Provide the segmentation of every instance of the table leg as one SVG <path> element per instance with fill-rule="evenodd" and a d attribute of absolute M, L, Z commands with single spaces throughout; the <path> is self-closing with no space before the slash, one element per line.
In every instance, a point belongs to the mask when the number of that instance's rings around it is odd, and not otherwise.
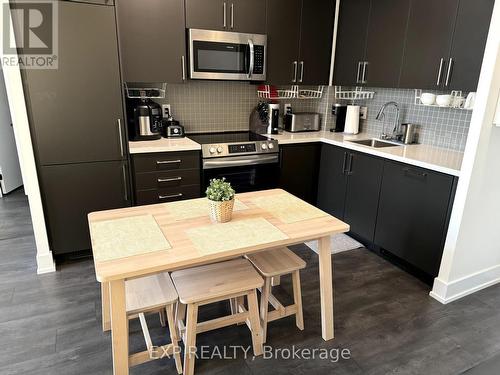
<path fill-rule="evenodd" d="M 109 283 L 105 282 L 104 282 L 102 283 L 101 284 L 101 296 L 102 318 L 102 328 L 103 332 L 109 331 L 111 328 L 110 319 L 111 321 L 110 314 L 110 306 L 109 287 Z"/>
<path fill-rule="evenodd" d="M 109 283 L 110 293 L 111 315 L 111 330 L 112 342 L 113 364 L 113 371 L 114 375 L 129 375 L 129 370 L 128 360 L 129 352 L 129 344 L 128 319 L 126 314 L 125 293 L 125 280 L 117 280 Z"/>
<path fill-rule="evenodd" d="M 320 286 L 321 306 L 322 338 L 326 341 L 334 338 L 334 323 L 333 300 L 333 287 L 332 268 L 331 261 L 332 257 L 331 250 L 331 241 L 330 236 L 320 238 L 318 242 L 319 248 L 319 266 Z"/>

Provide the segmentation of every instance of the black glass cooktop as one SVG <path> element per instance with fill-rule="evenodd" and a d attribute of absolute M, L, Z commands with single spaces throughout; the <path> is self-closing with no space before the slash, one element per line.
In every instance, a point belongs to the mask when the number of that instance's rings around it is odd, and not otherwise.
<path fill-rule="evenodd" d="M 200 144 L 212 144 L 233 143 L 242 142 L 261 141 L 271 139 L 265 135 L 261 135 L 251 132 L 221 132 L 219 133 L 209 133 L 187 134 L 187 137 Z"/>

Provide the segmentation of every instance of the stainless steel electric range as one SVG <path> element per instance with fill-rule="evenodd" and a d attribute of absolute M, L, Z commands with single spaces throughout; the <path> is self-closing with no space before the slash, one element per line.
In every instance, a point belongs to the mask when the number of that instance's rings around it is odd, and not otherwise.
<path fill-rule="evenodd" d="M 236 192 L 243 192 L 274 188 L 278 185 L 280 163 L 278 142 L 266 136 L 248 132 L 223 132 L 218 133 L 189 134 L 188 137 L 202 146 L 202 188 L 205 189 L 211 179 L 225 177 L 232 185 Z"/>

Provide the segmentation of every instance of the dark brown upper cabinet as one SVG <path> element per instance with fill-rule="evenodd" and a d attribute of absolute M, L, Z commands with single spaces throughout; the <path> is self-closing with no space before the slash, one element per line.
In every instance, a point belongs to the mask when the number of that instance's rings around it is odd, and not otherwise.
<path fill-rule="evenodd" d="M 277 85 L 286 85 L 296 83 L 297 78 L 300 32 L 300 24 L 302 0 L 268 0 L 267 5 L 267 15 L 268 19 L 267 26 L 268 43 L 267 50 L 267 81 Z M 286 19 L 286 23 L 281 21 Z"/>
<path fill-rule="evenodd" d="M 333 79 L 335 85 L 359 85 L 361 82 L 361 75 L 365 58 L 367 35 L 371 0 L 349 0 L 341 2 L 340 7 L 337 36 L 334 66 L 334 75 Z"/>
<path fill-rule="evenodd" d="M 228 18 L 229 16 L 229 31 L 241 32 L 245 33 L 266 34 L 266 0 L 234 0 L 228 1 L 229 9 Z"/>
<path fill-rule="evenodd" d="M 119 0 L 116 5 L 123 78 L 127 82 L 155 82 L 182 83 L 186 78 L 186 42 L 184 4 L 184 0 L 150 0 L 146 1 L 128 0 Z"/>
<path fill-rule="evenodd" d="M 451 73 L 447 77 L 448 81 L 447 88 L 456 90 L 475 91 L 477 88 L 486 42 L 490 24 L 494 2 L 494 0 L 461 0 L 459 6 L 450 56 L 448 63 L 448 69 Z"/>
<path fill-rule="evenodd" d="M 400 72 L 402 62 L 407 22 L 410 5 L 410 0 L 355 0 L 341 3 L 340 12 L 334 78 L 335 85 L 367 85 L 383 87 L 398 87 Z"/>
<path fill-rule="evenodd" d="M 189 28 L 226 31 L 249 33 L 266 34 L 266 0 L 186 0 L 186 27 Z"/>
<path fill-rule="evenodd" d="M 363 81 L 362 84 L 379 87 L 398 87 L 405 42 L 405 35 L 410 5 L 410 0 L 377 0 L 372 2 L 369 21 L 366 52 L 365 63 L 361 72 Z"/>
<path fill-rule="evenodd" d="M 459 0 L 420 0 L 412 2 L 407 33 L 404 59 L 401 74 L 400 87 L 407 88 L 438 89 L 442 87 L 446 79 L 446 67 L 456 19 Z"/>
<path fill-rule="evenodd" d="M 227 31 L 228 27 L 227 18 L 228 20 L 227 11 L 227 1 L 219 0 L 186 0 L 185 3 L 186 25 L 187 28 L 192 28 L 212 30 L 220 30 Z"/>
<path fill-rule="evenodd" d="M 400 87 L 410 88 L 458 90 L 471 91 L 476 90 L 493 8 L 494 0 L 444 0 L 438 1 L 428 0 L 412 1 Z"/>
<path fill-rule="evenodd" d="M 267 4 L 268 46 L 268 54 L 267 81 L 273 84 L 324 85 L 329 83 L 334 20 L 335 16 L 335 1 L 329 0 L 268 0 Z"/>
<path fill-rule="evenodd" d="M 302 0 L 302 7 L 301 29 L 300 42 L 300 55 L 298 73 L 298 83 L 304 85 L 323 85 L 328 84 L 330 76 L 332 46 L 336 1 L 332 0 Z"/>

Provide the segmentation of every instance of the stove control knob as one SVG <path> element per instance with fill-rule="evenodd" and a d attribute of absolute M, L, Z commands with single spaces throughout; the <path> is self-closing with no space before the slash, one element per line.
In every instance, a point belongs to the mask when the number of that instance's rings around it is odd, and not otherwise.
<path fill-rule="evenodd" d="M 222 153 L 223 150 L 222 147 L 219 146 L 217 149 L 217 153 L 220 153 L 218 154 Z"/>
<path fill-rule="evenodd" d="M 211 148 L 209 150 L 210 154 L 214 154 L 216 151 L 217 150 L 213 147 L 209 147 Z"/>
<path fill-rule="evenodd" d="M 263 143 L 261 146 L 262 149 L 265 150 L 267 149 L 267 144 Z"/>
<path fill-rule="evenodd" d="M 268 146 L 269 149 L 273 149 L 274 147 L 274 146 L 271 142 Z"/>

